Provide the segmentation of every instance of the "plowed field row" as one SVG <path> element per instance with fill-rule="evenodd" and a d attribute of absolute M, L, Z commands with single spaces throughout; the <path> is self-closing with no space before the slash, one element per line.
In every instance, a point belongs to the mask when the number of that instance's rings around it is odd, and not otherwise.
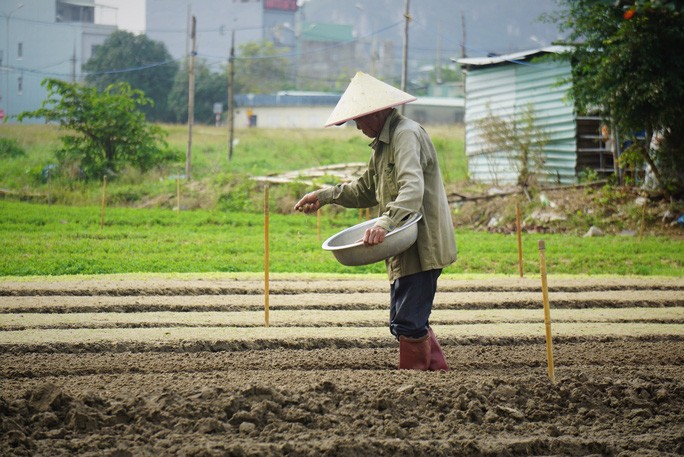
<path fill-rule="evenodd" d="M 269 327 L 265 327 L 263 283 L 255 278 L 140 279 L 117 276 L 77 280 L 7 281 L 0 283 L 0 455 L 345 455 L 681 455 L 684 451 L 684 278 L 549 278 L 557 384 L 548 379 L 540 280 L 509 278 L 473 280 L 442 278 L 431 320 L 452 369 L 449 373 L 397 371 L 398 346 L 387 330 L 388 286 L 384 280 L 357 277 L 326 279 L 276 278 L 270 285 Z"/>

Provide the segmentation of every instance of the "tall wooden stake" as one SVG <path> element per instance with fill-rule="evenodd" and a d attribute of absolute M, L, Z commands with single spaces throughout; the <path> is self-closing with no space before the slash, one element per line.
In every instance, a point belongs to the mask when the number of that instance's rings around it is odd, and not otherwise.
<path fill-rule="evenodd" d="M 542 291 L 544 311 L 547 359 L 549 377 L 552 383 L 555 384 L 553 350 L 553 346 L 551 328 L 550 308 L 548 296 L 548 291 L 545 256 L 545 243 L 543 240 L 539 240 L 538 244 L 540 255 L 540 267 L 542 282 Z"/>
<path fill-rule="evenodd" d="M 519 272 L 520 278 L 523 278 L 523 259 L 522 252 L 521 229 L 521 217 L 520 206 L 518 202 L 516 205 L 516 220 L 517 234 L 518 250 L 518 254 Z"/>
<path fill-rule="evenodd" d="M 269 187 L 266 183 L 264 190 L 264 296 L 265 326 L 269 328 L 269 196 Z"/>
<path fill-rule="evenodd" d="M 192 132 L 194 120 L 195 76 L 194 66 L 196 53 L 196 17 L 192 15 L 191 31 L 192 49 L 189 58 L 189 63 L 188 106 L 188 141 L 186 157 L 186 167 L 185 172 L 187 181 L 191 179 L 191 167 L 192 145 Z"/>
<path fill-rule="evenodd" d="M 106 189 L 107 181 L 106 174 L 103 178 L 103 191 L 102 195 L 101 212 L 101 222 L 100 227 L 103 228 L 104 226 L 105 211 L 106 201 Z"/>

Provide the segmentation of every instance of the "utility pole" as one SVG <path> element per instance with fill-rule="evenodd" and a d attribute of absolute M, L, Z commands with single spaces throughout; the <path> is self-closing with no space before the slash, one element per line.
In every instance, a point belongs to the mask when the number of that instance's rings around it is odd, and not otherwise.
<path fill-rule="evenodd" d="M 405 19 L 404 38 L 403 55 L 402 69 L 401 90 L 405 92 L 407 84 L 407 74 L 408 56 L 409 34 L 409 23 L 411 19 L 409 12 L 409 6 L 410 0 L 405 0 L 405 11 L 404 15 Z M 404 115 L 405 104 L 401 104 L 401 114 Z"/>
<path fill-rule="evenodd" d="M 233 29 L 231 40 L 231 46 L 229 60 L 229 79 L 228 96 L 229 118 L 229 145 L 228 160 L 231 161 L 233 153 L 234 133 L 234 69 L 235 51 L 234 46 L 235 36 L 235 32 Z"/>
<path fill-rule="evenodd" d="M 435 77 L 435 81 L 437 85 L 442 84 L 442 50 L 441 51 L 442 46 L 441 25 L 441 21 L 438 21 L 437 28 L 437 47 L 436 56 Z"/>
<path fill-rule="evenodd" d="M 186 157 L 185 175 L 188 182 L 191 178 L 192 136 L 192 132 L 194 120 L 194 110 L 195 80 L 194 67 L 196 52 L 196 18 L 193 14 L 192 18 L 190 39 L 191 37 L 192 49 L 190 54 L 189 63 L 188 112 L 188 143 Z"/>
<path fill-rule="evenodd" d="M 461 11 L 461 22 L 462 30 L 461 51 L 461 58 L 465 58 L 466 56 L 466 28 L 465 17 L 463 11 Z"/>
<path fill-rule="evenodd" d="M 76 60 L 77 62 L 76 53 L 76 44 L 74 43 L 72 58 L 70 59 L 71 63 L 71 82 L 74 83 L 76 82 Z"/>

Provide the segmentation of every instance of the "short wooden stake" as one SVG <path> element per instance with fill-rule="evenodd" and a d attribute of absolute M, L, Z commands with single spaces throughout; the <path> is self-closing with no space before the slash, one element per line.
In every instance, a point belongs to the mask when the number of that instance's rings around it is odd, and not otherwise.
<path fill-rule="evenodd" d="M 267 183 L 264 188 L 264 302 L 265 322 L 265 326 L 269 328 L 269 187 Z"/>
<path fill-rule="evenodd" d="M 521 217 L 520 206 L 518 202 L 516 205 L 516 222 L 517 232 L 518 252 L 518 256 L 519 272 L 520 278 L 523 278 L 523 259 L 522 252 L 521 229 Z"/>
<path fill-rule="evenodd" d="M 180 196 L 181 194 L 180 175 L 180 169 L 177 174 L 177 211 L 180 212 L 181 205 L 180 207 L 181 198 Z"/>
<path fill-rule="evenodd" d="M 645 223 L 646 205 L 647 207 L 646 201 L 642 206 L 642 210 L 640 227 L 639 234 L 639 239 L 643 238 L 643 234 Z"/>
<path fill-rule="evenodd" d="M 318 239 L 320 242 L 321 238 L 321 208 L 318 208 L 317 213 L 317 233 Z"/>
<path fill-rule="evenodd" d="M 101 212 L 101 225 L 100 223 L 101 230 L 104 226 L 105 211 L 106 199 L 106 189 L 107 181 L 106 174 L 103 178 L 103 191 L 102 195 Z"/>
<path fill-rule="evenodd" d="M 555 383 L 553 350 L 553 346 L 551 328 L 550 305 L 549 306 L 545 253 L 545 243 L 543 240 L 539 240 L 538 244 L 540 255 L 540 266 L 542 282 L 542 291 L 544 311 L 544 315 L 546 339 L 546 345 L 548 369 L 549 377 L 553 385 Z"/>

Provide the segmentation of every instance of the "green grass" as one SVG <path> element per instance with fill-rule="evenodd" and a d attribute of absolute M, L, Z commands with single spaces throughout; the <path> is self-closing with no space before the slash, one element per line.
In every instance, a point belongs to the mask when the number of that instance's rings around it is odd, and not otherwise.
<path fill-rule="evenodd" d="M 238 129 L 235 133 L 236 144 L 234 148 L 232 160 L 228 161 L 228 131 L 225 127 L 196 126 L 193 130 L 192 167 L 192 182 L 182 180 L 186 208 L 216 209 L 221 195 L 237 186 L 245 187 L 244 181 L 250 176 L 257 176 L 346 162 L 366 162 L 370 156 L 369 139 L 353 128 L 338 128 L 306 130 L 286 129 Z M 98 205 L 101 198 L 102 183 L 98 181 L 86 183 L 63 177 L 53 177 L 48 183 L 42 172 L 49 164 L 57 164 L 53 154 L 60 144 L 58 127 L 51 125 L 20 125 L 0 124 L 0 138 L 15 139 L 26 152 L 25 156 L 0 159 L 0 188 L 12 192 L 16 197 L 46 204 L 48 195 L 52 203 L 71 205 Z M 108 181 L 108 203 L 115 206 L 150 206 L 171 207 L 175 201 L 166 197 L 174 197 L 177 173 L 185 174 L 185 159 L 187 148 L 187 125 L 163 125 L 170 146 L 179 152 L 182 161 L 164 166 L 143 174 L 128 170 L 116 179 Z M 463 145 L 463 127 L 434 127 L 428 129 L 437 148 L 444 178 L 447 184 L 464 180 L 467 175 L 467 165 Z M 248 208 L 252 204 L 247 200 L 240 206 Z"/>
<path fill-rule="evenodd" d="M 177 212 L 161 209 L 107 208 L 105 215 L 105 226 L 100 229 L 100 208 L 96 206 L 76 207 L 0 201 L 0 276 L 97 274 L 114 273 L 261 272 L 264 268 L 264 213 L 234 213 L 201 210 Z M 545 239 L 548 274 L 591 274 L 684 276 L 684 241 L 655 237 L 634 238 L 620 237 L 583 238 L 569 235 L 539 235 L 525 234 L 523 238 L 524 266 L 527 274 L 539 273 L 538 239 Z M 363 267 L 344 267 L 320 247 L 323 240 L 318 239 L 316 217 L 299 214 L 270 214 L 270 271 L 297 273 L 384 273 L 384 265 L 380 263 Z M 444 273 L 518 275 L 517 240 L 515 236 L 458 230 L 459 260 Z M 334 211 L 326 206 L 321 219 L 321 235 L 323 239 L 359 221 L 357 210 Z"/>

